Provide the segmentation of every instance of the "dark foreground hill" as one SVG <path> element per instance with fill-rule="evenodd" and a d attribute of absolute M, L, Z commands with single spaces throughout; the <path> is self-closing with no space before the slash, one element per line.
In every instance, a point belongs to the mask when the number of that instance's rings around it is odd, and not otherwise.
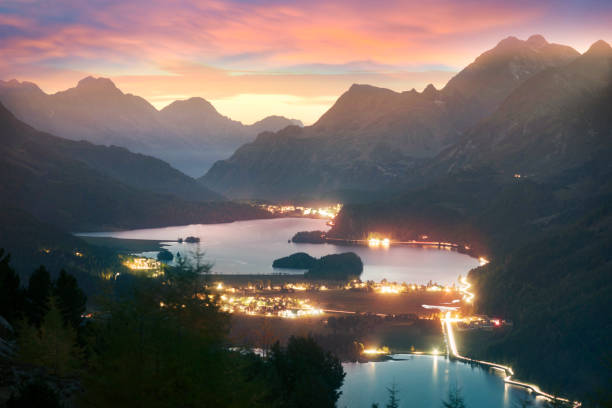
<path fill-rule="evenodd" d="M 430 239 L 455 242 L 468 247 L 472 255 L 489 257 L 490 263 L 469 273 L 469 280 L 474 286 L 476 312 L 512 319 L 514 327 L 505 335 L 491 343 L 479 343 L 477 358 L 508 363 L 513 367 L 519 378 L 536 383 L 544 389 L 587 401 L 599 398 L 602 391 L 609 390 L 612 383 L 609 361 L 610 356 L 608 339 L 612 329 L 612 319 L 607 311 L 612 309 L 612 279 L 610 273 L 612 262 L 612 218 L 610 214 L 612 195 L 612 164 L 608 161 L 575 168 L 548 182 L 517 180 L 509 184 L 501 184 L 497 176 L 456 175 L 452 179 L 424 189 L 407 192 L 402 196 L 385 202 L 344 206 L 328 236 L 361 238 L 376 232 L 397 239 L 414 239 L 426 233 Z"/>

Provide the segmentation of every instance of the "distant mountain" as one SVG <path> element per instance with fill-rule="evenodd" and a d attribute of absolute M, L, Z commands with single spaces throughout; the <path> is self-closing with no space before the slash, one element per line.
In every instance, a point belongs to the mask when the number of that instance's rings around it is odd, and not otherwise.
<path fill-rule="evenodd" d="M 315 194 L 337 189 L 369 189 L 392 188 L 412 174 L 429 159 L 458 142 L 466 131 L 495 111 L 512 92 L 530 78 L 550 68 L 566 65 L 580 55 L 570 47 L 547 43 L 542 36 L 533 36 L 525 41 L 510 37 L 502 41 L 494 48 L 484 53 L 452 79 L 441 91 L 430 85 L 421 93 L 414 90 L 400 93 L 367 85 L 353 85 L 314 125 L 304 128 L 287 128 L 276 133 L 261 134 L 254 142 L 241 147 L 229 159 L 216 163 L 201 180 L 205 184 L 225 194 L 238 197 L 292 197 L 298 193 Z"/>
<path fill-rule="evenodd" d="M 598 161 L 607 162 L 612 152 L 612 48 L 605 41 L 598 41 L 585 53 L 568 64 L 546 70 L 532 77 L 516 89 L 504 102 L 496 112 L 469 131 L 459 143 L 443 152 L 429 165 L 424 173 L 427 178 L 433 173 L 443 177 L 449 173 L 485 168 L 500 172 L 509 178 L 515 174 L 541 180 L 558 175 L 564 171 Z"/>
<path fill-rule="evenodd" d="M 280 130 L 288 126 L 295 126 L 302 127 L 303 123 L 299 120 L 295 119 L 288 119 L 282 116 L 274 115 L 265 118 L 250 125 L 246 125 L 250 132 L 250 134 L 258 135 L 260 133 L 267 131 L 275 132 Z M 251 137 L 249 141 L 254 139 Z"/>
<path fill-rule="evenodd" d="M 150 156 L 131 152 L 123 147 L 112 146 L 108 147 L 97 145 L 83 141 L 77 142 L 65 139 L 56 138 L 50 141 L 48 149 L 58 151 L 62 154 L 84 163 L 92 169 L 109 176 L 125 185 L 138 189 L 174 196 L 182 200 L 197 201 L 223 201 L 223 197 L 198 183 L 192 178 L 175 169 L 165 162 Z"/>
<path fill-rule="evenodd" d="M 195 223 L 227 222 L 235 220 L 262 217 L 266 214 L 249 206 L 226 202 L 202 202 L 203 199 L 220 199 L 218 195 L 198 186 L 195 181 L 159 160 L 133 153 L 121 148 L 98 146 L 85 142 L 75 142 L 38 131 L 20 121 L 0 104 L 0 195 L 3 199 L 2 207 L 19 209 L 40 221 L 54 226 L 62 230 L 73 231 L 145 227 Z"/>
<path fill-rule="evenodd" d="M 88 77 L 80 80 L 76 87 L 50 95 L 45 93 L 32 82 L 0 81 L 0 101 L 20 119 L 38 129 L 75 140 L 84 140 L 103 145 L 116 145 L 164 159 L 177 168 L 192 175 L 201 175 L 215 161 L 228 156 L 239 146 L 254 139 L 259 132 L 267 130 L 276 131 L 290 125 L 301 124 L 301 122 L 280 117 L 271 117 L 247 126 L 219 114 L 210 103 L 201 98 L 193 98 L 183 101 L 177 101 L 159 111 L 141 97 L 125 94 L 109 79 Z"/>

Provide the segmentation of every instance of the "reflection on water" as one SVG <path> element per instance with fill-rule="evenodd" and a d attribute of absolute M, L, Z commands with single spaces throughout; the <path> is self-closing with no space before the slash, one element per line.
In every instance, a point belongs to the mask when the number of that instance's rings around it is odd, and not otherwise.
<path fill-rule="evenodd" d="M 401 246 L 370 248 L 366 246 L 322 244 L 301 244 L 287 243 L 297 231 L 328 230 L 325 220 L 302 218 L 281 218 L 279 219 L 245 221 L 223 224 L 178 226 L 170 227 L 113 232 L 82 234 L 90 236 L 106 236 L 131 239 L 176 240 L 180 237 L 195 236 L 201 239 L 200 246 L 206 253 L 206 258 L 214 263 L 213 272 L 225 274 L 268 274 L 277 272 L 271 266 L 273 260 L 297 252 L 305 252 L 317 257 L 329 254 L 350 251 L 356 252 L 364 262 L 364 273 L 361 279 L 379 281 L 384 278 L 390 281 L 417 283 L 425 283 L 430 280 L 444 284 L 454 283 L 460 274 L 465 275 L 469 269 L 478 266 L 478 261 L 465 255 L 435 248 L 420 248 Z M 180 252 L 183 256 L 189 254 L 196 248 L 196 244 L 168 242 L 164 245 L 173 253 Z"/>
<path fill-rule="evenodd" d="M 379 403 L 380 406 L 384 406 L 388 398 L 387 388 L 395 383 L 399 391 L 400 406 L 424 408 L 438 408 L 442 406 L 442 400 L 446 399 L 449 387 L 456 385 L 460 388 L 467 407 L 474 408 L 512 408 L 529 394 L 522 389 L 505 384 L 501 376 L 493 372 L 459 362 L 452 362 L 443 356 L 407 355 L 395 355 L 394 358 L 405 360 L 396 361 L 361 363 L 343 363 L 346 375 L 338 407 L 363 408 L 370 408 L 372 403 Z M 534 407 L 539 407 L 541 399 L 534 399 Z"/>

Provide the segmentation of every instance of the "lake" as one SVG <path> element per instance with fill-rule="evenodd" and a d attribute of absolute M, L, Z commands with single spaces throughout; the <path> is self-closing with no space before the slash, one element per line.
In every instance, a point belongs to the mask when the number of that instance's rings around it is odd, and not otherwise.
<path fill-rule="evenodd" d="M 517 403 L 530 394 L 524 389 L 505 384 L 502 377 L 494 371 L 490 371 L 463 363 L 451 361 L 442 356 L 414 355 L 393 355 L 394 358 L 406 360 L 362 363 L 343 363 L 346 375 L 340 399 L 337 406 L 341 408 L 370 408 L 372 403 L 379 403 L 379 407 L 384 407 L 388 399 L 387 387 L 395 383 L 399 391 L 400 407 L 421 408 L 441 408 L 442 400 L 446 400 L 449 387 L 456 385 L 460 388 L 467 408 L 514 408 Z M 541 406 L 542 398 L 534 399 L 534 407 Z"/>
<path fill-rule="evenodd" d="M 77 234 L 84 236 L 99 236 L 129 239 L 147 239 L 165 241 L 162 245 L 174 254 L 180 252 L 182 256 L 189 255 L 197 248 L 197 244 L 170 242 L 175 241 L 180 237 L 195 236 L 200 238 L 200 248 L 205 251 L 205 258 L 214 263 L 213 273 L 222 274 L 258 274 L 289 273 L 293 271 L 272 269 L 272 260 L 298 252 L 306 252 L 312 256 L 319 257 L 330 254 L 352 251 L 358 254 L 364 262 L 364 272 L 361 279 L 379 281 L 385 278 L 390 281 L 424 284 L 430 280 L 443 284 L 453 284 L 459 275 L 466 275 L 468 271 L 479 265 L 477 260 L 464 254 L 449 250 L 404 246 L 392 246 L 388 248 L 371 248 L 367 246 L 351 245 L 287 243 L 297 231 L 328 230 L 325 220 L 304 218 L 279 218 L 275 219 L 256 220 L 219 224 L 204 224 L 110 232 L 98 232 Z M 154 257 L 157 253 L 149 252 L 142 255 Z"/>

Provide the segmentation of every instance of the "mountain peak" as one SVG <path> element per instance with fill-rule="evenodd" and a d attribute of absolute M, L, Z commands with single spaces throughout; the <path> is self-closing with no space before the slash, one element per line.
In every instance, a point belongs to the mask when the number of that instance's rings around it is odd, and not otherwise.
<path fill-rule="evenodd" d="M 510 36 L 503 39 L 497 44 L 495 48 L 506 48 L 515 47 L 523 43 L 524 42 L 520 40 L 516 37 L 514 36 Z"/>
<path fill-rule="evenodd" d="M 108 92 L 110 91 L 114 93 L 118 92 L 122 93 L 110 79 L 101 77 L 97 78 L 90 76 L 87 77 L 82 79 L 78 83 L 76 88 L 83 91 L 94 92 Z"/>
<path fill-rule="evenodd" d="M 366 84 L 361 84 L 353 83 L 347 92 L 363 92 L 376 91 L 382 89 L 380 88 L 372 85 Z"/>
<path fill-rule="evenodd" d="M 212 115 L 217 116 L 221 116 L 213 105 L 205 99 L 200 97 L 193 97 L 183 100 L 177 100 L 162 109 L 161 112 L 165 114 L 196 116 L 204 114 L 208 116 Z"/>
<path fill-rule="evenodd" d="M 547 45 L 548 45 L 548 43 L 546 39 L 541 35 L 537 34 L 533 35 L 532 35 L 527 39 L 526 43 L 531 46 L 537 49 L 541 48 Z"/>
<path fill-rule="evenodd" d="M 612 47 L 606 42 L 602 40 L 598 40 L 590 46 L 590 47 L 585 53 L 585 55 L 611 55 L 612 57 Z"/>
<path fill-rule="evenodd" d="M 297 126 L 302 127 L 304 126 L 301 120 L 287 118 L 283 116 L 277 115 L 270 115 L 252 124 L 251 126 L 268 126 L 273 132 L 275 128 L 283 128 L 289 125 L 293 125 Z"/>
<path fill-rule="evenodd" d="M 435 96 L 438 92 L 438 91 L 433 84 L 429 83 L 423 91 L 422 94 L 426 96 Z"/>
<path fill-rule="evenodd" d="M 184 100 L 179 100 L 172 103 L 174 104 L 181 105 L 184 107 L 203 110 L 208 111 L 212 111 L 217 112 L 213 105 L 205 99 L 201 97 L 192 97 Z"/>
<path fill-rule="evenodd" d="M 395 94 L 397 93 L 389 89 L 365 84 L 353 84 L 338 100 L 351 100 L 354 98 L 373 97 L 377 97 L 391 94 Z"/>
<path fill-rule="evenodd" d="M 41 89 L 34 83 L 27 81 L 21 82 L 15 79 L 12 79 L 8 81 L 0 81 L 0 86 L 11 89 L 18 89 L 34 91 L 39 93 L 43 93 Z"/>
<path fill-rule="evenodd" d="M 534 50 L 539 50 L 549 45 L 548 41 L 540 34 L 535 34 L 530 36 L 527 40 L 523 41 L 514 36 L 510 36 L 500 41 L 494 49 L 501 50 L 513 50 L 522 48 L 526 47 L 530 48 Z"/>

